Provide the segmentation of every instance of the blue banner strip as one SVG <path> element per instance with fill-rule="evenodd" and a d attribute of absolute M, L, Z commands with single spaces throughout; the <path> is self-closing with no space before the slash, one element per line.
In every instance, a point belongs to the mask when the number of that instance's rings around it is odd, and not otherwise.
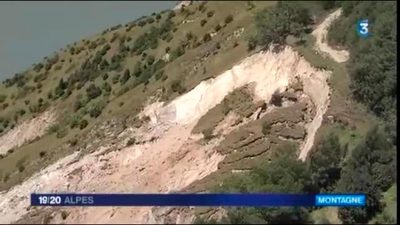
<path fill-rule="evenodd" d="M 331 204 L 338 206 L 361 206 L 365 205 L 365 195 L 344 194 L 330 195 L 294 194 L 204 194 L 116 194 L 41 194 L 33 193 L 31 196 L 31 205 L 34 206 L 178 206 L 251 206 L 255 207 L 259 206 L 270 206 L 274 207 L 283 206 L 333 206 Z"/>

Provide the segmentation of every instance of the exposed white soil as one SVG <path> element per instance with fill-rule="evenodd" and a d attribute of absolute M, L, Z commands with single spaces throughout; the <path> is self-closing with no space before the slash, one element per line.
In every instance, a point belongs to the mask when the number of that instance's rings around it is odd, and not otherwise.
<path fill-rule="evenodd" d="M 149 140 L 151 136 L 157 139 L 153 142 L 135 145 L 101 155 L 100 152 L 109 148 L 106 146 L 76 162 L 72 163 L 74 155 L 68 156 L 5 193 L 0 194 L 0 223 L 8 223 L 17 220 L 25 213 L 29 203 L 28 195 L 32 192 L 115 192 L 119 193 L 128 192 L 161 192 L 178 191 L 194 181 L 202 178 L 216 170 L 218 164 L 224 157 L 218 154 L 214 148 L 219 143 L 215 142 L 204 146 L 198 144 L 199 136 L 191 135 L 191 130 L 205 113 L 223 100 L 225 96 L 237 88 L 253 83 L 255 100 L 263 100 L 268 102 L 275 91 L 284 91 L 292 80 L 300 79 L 304 84 L 304 93 L 310 96 L 316 107 L 317 115 L 309 126 L 305 143 L 301 151 L 301 155 L 306 155 L 312 144 L 315 133 L 320 124 L 329 102 L 329 88 L 326 82 L 329 74 L 325 71 L 321 71 L 314 68 L 288 46 L 281 53 L 263 52 L 250 56 L 229 70 L 213 79 L 204 81 L 187 93 L 177 98 L 167 105 L 161 102 L 154 103 L 145 108 L 142 114 L 151 117 L 148 125 L 134 132 L 139 140 Z M 121 208 L 103 207 L 101 208 L 66 208 L 70 216 L 63 222 L 70 223 L 138 223 L 151 222 L 151 208 Z"/>
<path fill-rule="evenodd" d="M 342 9 L 340 8 L 335 11 L 329 15 L 327 17 L 312 33 L 316 39 L 316 43 L 315 48 L 318 52 L 321 52 L 328 55 L 332 58 L 337 62 L 341 63 L 347 61 L 349 58 L 349 52 L 345 50 L 336 50 L 330 47 L 327 42 L 327 36 L 328 30 L 333 21 L 337 19 L 341 14 L 342 13 Z"/>
<path fill-rule="evenodd" d="M 43 135 L 48 127 L 51 126 L 56 119 L 55 113 L 51 110 L 50 110 L 43 113 L 37 117 L 23 122 L 7 132 L 0 137 L 0 154 L 4 154 L 10 149 L 21 146 L 25 143 Z"/>

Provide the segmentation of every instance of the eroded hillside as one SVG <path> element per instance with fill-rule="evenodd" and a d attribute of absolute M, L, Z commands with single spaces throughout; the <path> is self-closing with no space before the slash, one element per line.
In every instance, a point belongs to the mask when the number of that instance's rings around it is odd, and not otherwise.
<path fill-rule="evenodd" d="M 41 65 L 37 64 L 32 69 L 5 82 L 0 93 L 7 93 L 0 116 L 4 130 L 0 137 L 0 152 L 6 153 L 0 160 L 0 169 L 3 181 L 0 186 L 0 223 L 191 223 L 198 212 L 191 208 L 125 207 L 46 208 L 29 206 L 29 194 L 33 192 L 99 192 L 103 193 L 158 192 L 196 192 L 209 191 L 223 184 L 233 174 L 242 174 L 283 154 L 282 149 L 297 149 L 293 154 L 299 163 L 307 160 L 318 138 L 338 121 L 354 121 L 354 130 L 365 124 L 365 119 L 353 120 L 356 107 L 343 106 L 343 100 L 348 97 L 336 80 L 347 77 L 340 65 L 348 60 L 349 52 L 333 50 L 325 41 L 330 24 L 341 15 L 341 8 L 318 16 L 319 22 L 313 26 L 305 45 L 285 45 L 279 52 L 272 48 L 262 50 L 249 46 L 250 34 L 254 32 L 254 14 L 262 8 L 274 6 L 275 2 L 231 2 L 227 11 L 223 2 L 198 2 L 140 19 L 124 26 L 117 26 L 69 47 Z M 201 214 L 221 218 L 226 212 L 222 209 L 213 209 Z M 332 66 L 320 66 L 314 61 L 325 58 Z M 13 116 L 13 127 L 8 127 Z"/>
<path fill-rule="evenodd" d="M 218 169 L 222 171 L 243 165 L 252 165 L 247 161 L 259 155 L 267 155 L 280 145 L 290 142 L 300 145 L 300 157 L 307 154 L 311 147 L 308 143 L 313 141 L 316 132 L 329 103 L 329 88 L 327 84 L 329 73 L 315 69 L 295 52 L 289 46 L 278 53 L 268 51 L 252 55 L 225 72 L 201 83 L 188 92 L 166 104 L 155 99 L 138 115 L 138 119 L 148 118 L 140 128 L 128 127 L 117 136 L 110 144 L 103 140 L 102 145 L 86 156 L 80 157 L 78 153 L 74 153 L 52 165 L 21 184 L 12 188 L 2 196 L 3 204 L 11 206 L 2 211 L 4 221 L 12 222 L 26 214 L 34 217 L 36 209 L 23 210 L 29 203 L 26 197 L 29 192 L 61 191 L 66 192 L 165 192 L 182 190 L 195 181 L 200 180 Z M 231 92 L 248 85 L 248 92 L 254 102 L 263 102 L 263 106 L 257 107 L 244 118 L 236 124 L 237 128 L 225 135 L 220 135 L 204 142 L 204 136 L 191 132 L 201 117 L 222 102 Z M 96 223 L 106 221 L 110 223 L 133 222 L 138 223 L 151 222 L 151 208 L 134 209 L 118 208 L 65 209 L 64 213 L 69 215 L 64 222 Z M 263 124 L 270 126 L 270 130 L 264 131 Z M 14 203 L 7 201 L 7 199 L 19 199 Z M 122 180 L 133 181 L 122 185 Z M 221 124 L 229 123 L 226 118 Z M 54 223 L 61 218 L 55 217 Z M 272 98 L 281 98 L 278 102 Z M 267 139 L 263 138 L 267 131 Z M 96 214 L 100 217 L 89 216 Z M 111 151 L 117 147 L 118 151 Z M 129 146 L 125 147 L 129 141 Z"/>

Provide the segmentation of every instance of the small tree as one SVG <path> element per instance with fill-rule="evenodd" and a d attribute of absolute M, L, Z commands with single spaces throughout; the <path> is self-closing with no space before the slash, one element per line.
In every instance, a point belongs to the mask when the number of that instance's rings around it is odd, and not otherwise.
<path fill-rule="evenodd" d="M 212 17 L 214 15 L 214 11 L 208 11 L 207 13 L 207 17 Z"/>
<path fill-rule="evenodd" d="M 200 22 L 200 25 L 203 27 L 207 22 L 207 20 L 206 19 L 202 19 Z"/>

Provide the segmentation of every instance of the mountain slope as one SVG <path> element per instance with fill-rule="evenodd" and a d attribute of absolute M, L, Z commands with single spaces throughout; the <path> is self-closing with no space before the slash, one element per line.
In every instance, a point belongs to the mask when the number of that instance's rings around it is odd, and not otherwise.
<path fill-rule="evenodd" d="M 350 81 L 346 68 L 349 52 L 333 50 L 326 42 L 329 24 L 340 17 L 341 9 L 330 10 L 323 4 L 316 2 L 297 2 L 299 9 L 306 7 L 315 18 L 304 36 L 288 35 L 280 50 L 253 46 L 253 34 L 259 33 L 256 14 L 270 10 L 291 10 L 290 3 L 260 2 L 196 2 L 183 7 L 139 19 L 131 23 L 114 27 L 99 34 L 76 43 L 23 73 L 5 81 L 0 88 L 2 108 L 0 112 L 0 126 L 3 130 L 0 137 L 0 152 L 4 153 L 0 161 L 0 223 L 190 223 L 197 214 L 205 218 L 228 218 L 229 222 L 280 221 L 292 218 L 279 216 L 297 214 L 299 221 L 307 220 L 308 210 L 291 211 L 279 210 L 272 212 L 261 209 L 202 209 L 149 207 L 55 208 L 29 207 L 29 192 L 166 192 L 239 191 L 282 191 L 286 192 L 333 191 L 338 178 L 333 176 L 325 179 L 332 171 L 340 173 L 342 166 L 351 171 L 354 154 L 359 154 L 367 132 L 377 120 L 352 100 L 348 86 Z M 338 210 L 314 211 L 315 220 L 322 220 L 320 215 L 338 215 Z M 326 159 L 333 168 L 327 168 Z M 302 186 L 310 180 L 310 186 Z"/>

